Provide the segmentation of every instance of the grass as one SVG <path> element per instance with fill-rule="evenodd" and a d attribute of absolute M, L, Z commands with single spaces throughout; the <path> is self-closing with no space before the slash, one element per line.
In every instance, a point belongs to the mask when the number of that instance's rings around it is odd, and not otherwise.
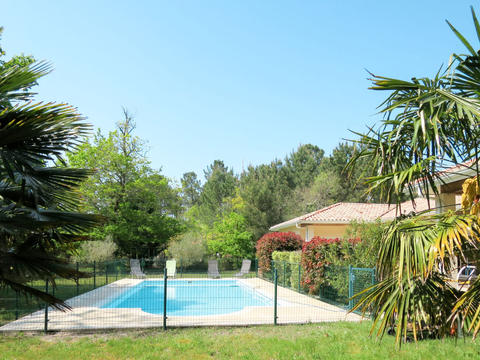
<path fill-rule="evenodd" d="M 455 341 L 454 339 L 432 340 L 406 344 L 399 350 L 395 348 L 393 337 L 387 336 L 381 342 L 368 338 L 370 322 L 356 323 L 339 323 L 278 326 L 266 326 L 242 328 L 195 328 L 162 330 L 143 330 L 111 333 L 79 334 L 32 335 L 24 334 L 6 335 L 0 336 L 0 359 L 189 359 L 372 359 L 436 359 L 447 356 L 451 359 L 478 359 L 480 355 L 480 346 L 469 339 Z"/>

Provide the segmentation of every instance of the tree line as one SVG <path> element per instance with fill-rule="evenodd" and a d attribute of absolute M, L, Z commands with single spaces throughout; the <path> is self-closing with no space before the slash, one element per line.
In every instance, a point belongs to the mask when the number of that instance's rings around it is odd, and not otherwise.
<path fill-rule="evenodd" d="M 313 144 L 301 145 L 282 160 L 276 159 L 267 164 L 251 165 L 240 173 L 236 173 L 221 160 L 216 160 L 203 171 L 203 180 L 194 172 L 185 172 L 179 182 L 162 175 L 160 170 L 153 168 L 148 158 L 146 142 L 135 135 L 135 120 L 127 110 L 123 109 L 122 117 L 114 130 L 105 135 L 99 129 L 94 136 L 68 155 L 67 167 L 95 169 L 95 173 L 81 184 L 80 191 L 84 201 L 82 206 L 84 211 L 103 215 L 108 220 L 89 234 L 91 241 L 80 246 L 77 256 L 81 259 L 101 259 L 109 256 L 140 257 L 170 256 L 182 258 L 187 262 L 194 262 L 207 256 L 242 258 L 254 256 L 254 244 L 272 225 L 340 201 L 361 202 L 378 200 L 371 194 L 367 196 L 358 166 L 353 174 L 344 170 L 356 150 L 354 146 L 345 142 L 339 143 L 330 156 L 326 156 L 324 150 Z"/>

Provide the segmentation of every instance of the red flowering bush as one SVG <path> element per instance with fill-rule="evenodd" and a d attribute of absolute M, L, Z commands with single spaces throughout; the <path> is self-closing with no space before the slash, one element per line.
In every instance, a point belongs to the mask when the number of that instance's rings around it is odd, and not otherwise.
<path fill-rule="evenodd" d="M 327 251 L 338 250 L 343 239 L 338 238 L 328 239 L 326 238 L 315 237 L 309 242 L 304 243 L 302 250 L 302 256 L 301 263 L 303 270 L 302 282 L 301 283 L 304 288 L 308 289 L 309 293 L 318 293 L 321 285 L 326 282 L 325 269 L 330 263 L 327 258 Z M 331 249 L 334 245 L 336 249 Z"/>
<path fill-rule="evenodd" d="M 329 239 L 316 236 L 310 241 L 304 244 L 302 250 L 302 264 L 303 274 L 301 283 L 304 289 L 307 289 L 310 294 L 318 294 L 320 287 L 324 284 L 331 285 L 330 281 L 339 279 L 328 279 L 333 275 L 325 273 L 327 268 L 333 261 L 338 260 L 341 262 L 348 261 L 345 257 L 346 248 L 350 248 L 361 242 L 359 238 L 344 240 L 339 238 Z"/>
<path fill-rule="evenodd" d="M 270 271 L 271 267 L 272 253 L 275 251 L 293 251 L 302 249 L 303 241 L 301 236 L 292 232 L 274 232 L 272 233 L 268 233 L 264 235 L 257 241 L 256 248 L 256 255 L 258 259 L 258 264 L 259 272 L 262 273 Z"/>

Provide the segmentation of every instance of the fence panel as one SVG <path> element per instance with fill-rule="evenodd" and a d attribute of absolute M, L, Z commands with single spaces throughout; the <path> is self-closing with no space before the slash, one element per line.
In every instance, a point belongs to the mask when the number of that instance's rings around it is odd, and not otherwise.
<path fill-rule="evenodd" d="M 166 259 L 155 258 L 138 261 L 135 270 L 130 268 L 130 261 L 126 259 L 87 264 L 83 263 L 71 264 L 84 274 L 78 279 L 57 279 L 47 287 L 50 293 L 67 302 L 73 310 L 64 312 L 46 306 L 40 300 L 22 297 L 7 289 L 0 290 L 0 330 L 32 330 L 43 331 L 45 323 L 51 331 L 63 330 L 125 328 L 159 327 L 272 324 L 302 323 L 343 320 L 360 320 L 359 315 L 348 313 L 349 291 L 356 293 L 372 283 L 371 269 L 327 267 L 320 288 L 306 287 L 302 280 L 304 274 L 300 264 L 281 261 L 272 262 L 270 269 L 261 271 L 257 268 L 257 262 L 253 261 L 249 272 L 241 273 L 242 259 L 219 259 L 213 262 L 215 269 L 210 268 L 208 260 L 193 264 L 177 260 L 174 273 L 168 273 Z M 44 291 L 46 285 L 44 280 L 31 281 L 32 286 Z"/>
<path fill-rule="evenodd" d="M 276 292 L 278 296 L 278 306 L 276 310 L 277 319 L 277 323 L 282 324 L 312 322 L 360 320 L 359 315 L 348 313 L 348 267 L 326 267 L 323 279 L 319 279 L 319 287 L 312 287 L 305 284 L 302 278 L 303 274 L 301 264 L 297 263 L 290 263 L 282 261 L 272 261 L 272 270 L 277 272 L 278 287 Z M 270 270 L 264 278 L 270 282 Z"/>
<path fill-rule="evenodd" d="M 319 297 L 324 301 L 331 304 L 339 306 L 345 309 L 348 307 L 349 290 L 349 286 L 348 275 L 349 277 L 348 267 L 344 266 L 332 266 L 334 265 L 325 267 L 325 279 L 320 288 Z"/>
<path fill-rule="evenodd" d="M 349 267 L 349 308 L 351 309 L 359 302 L 359 297 L 353 297 L 357 294 L 375 284 L 375 268 L 363 268 Z"/>

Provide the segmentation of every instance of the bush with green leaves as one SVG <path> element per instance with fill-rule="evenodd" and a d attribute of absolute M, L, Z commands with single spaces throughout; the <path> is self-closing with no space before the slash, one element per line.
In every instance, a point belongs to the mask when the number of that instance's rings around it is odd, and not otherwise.
<path fill-rule="evenodd" d="M 117 246 L 110 237 L 103 241 L 90 241 L 84 242 L 80 245 L 80 249 L 78 251 L 78 255 L 73 258 L 74 261 L 90 263 L 95 262 L 102 262 L 113 259 L 115 256 L 115 251 L 117 250 Z"/>
<path fill-rule="evenodd" d="M 301 260 L 301 251 L 274 251 L 272 254 L 272 261 L 277 269 L 278 281 L 279 284 L 296 289 L 298 289 L 299 277 L 301 274 L 301 268 L 299 274 L 299 268 Z"/>
<path fill-rule="evenodd" d="M 200 263 L 204 260 L 207 253 L 206 244 L 205 238 L 199 233 L 195 231 L 191 231 L 178 236 L 170 242 L 167 252 L 169 257 L 177 259 L 177 261 L 181 261 L 182 266 L 188 266 Z"/>
<path fill-rule="evenodd" d="M 325 291 L 329 293 L 331 297 L 346 299 L 348 296 L 348 266 L 361 267 L 374 267 L 381 237 L 386 225 L 379 221 L 373 223 L 359 222 L 352 222 L 347 229 L 344 238 L 328 239 L 314 237 L 310 242 L 305 244 L 302 250 L 302 265 L 304 272 L 302 277 L 303 283 L 310 293 L 317 293 L 320 291 Z"/>
<path fill-rule="evenodd" d="M 332 264 L 359 267 L 366 267 L 371 268 L 375 266 L 379 247 L 383 232 L 388 224 L 378 220 L 372 223 L 354 221 L 350 223 L 345 232 L 344 239 L 356 239 L 359 241 L 343 241 L 340 250 L 340 257 L 336 257 L 333 253 L 328 256 L 329 260 Z"/>
<path fill-rule="evenodd" d="M 283 284 L 288 287 L 290 284 L 289 277 L 290 267 L 289 263 L 290 255 L 291 251 L 274 251 L 272 254 L 272 263 L 277 270 L 277 274 L 278 278 L 277 279 L 279 284 Z"/>
<path fill-rule="evenodd" d="M 332 251 L 338 250 L 341 239 L 337 238 L 332 239 L 317 237 L 315 237 L 309 241 L 305 243 L 302 249 L 302 258 L 301 263 L 304 272 L 302 278 L 302 286 L 306 288 L 310 294 L 318 294 L 321 286 L 327 283 L 326 272 L 327 265 L 330 265 L 327 254 Z"/>
<path fill-rule="evenodd" d="M 289 253 L 290 275 L 290 282 L 291 286 L 294 290 L 299 288 L 299 284 L 301 280 L 301 256 L 302 252 L 300 251 L 293 251 Z"/>
<path fill-rule="evenodd" d="M 252 258 L 254 253 L 254 248 L 252 239 L 253 235 L 247 228 L 246 219 L 241 215 L 232 211 L 220 219 L 213 223 L 213 227 L 207 236 L 207 245 L 210 254 L 219 254 L 219 255 L 237 259 Z"/>

